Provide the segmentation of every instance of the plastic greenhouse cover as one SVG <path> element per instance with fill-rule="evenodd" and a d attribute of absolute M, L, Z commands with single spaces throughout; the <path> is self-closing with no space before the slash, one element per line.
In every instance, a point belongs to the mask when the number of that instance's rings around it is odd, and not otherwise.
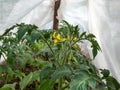
<path fill-rule="evenodd" d="M 15 0 L 18 2 L 16 4 L 15 2 L 14 8 L 12 5 L 11 13 L 9 10 L 10 14 L 6 16 L 6 19 L 3 19 L 4 23 L 3 22 L 0 28 L 0 34 L 2 34 L 6 28 L 8 28 L 10 26 L 15 25 L 13 24 L 20 22 L 18 23 L 22 22 L 34 24 L 38 25 L 41 29 L 46 28 L 52 28 L 53 15 L 54 11 L 53 13 L 54 7 L 54 1 L 56 0 L 29 0 L 29 2 L 28 4 L 28 0 L 18 0 L 20 1 Z M 61 3 L 60 10 L 59 8 L 58 14 L 58 18 L 61 20 L 65 20 L 72 24 L 77 25 L 77 24 L 82 26 L 87 32 L 87 8 L 86 4 L 87 4 L 86 0 L 62 0 Z M 7 3 L 7 2 L 3 0 L 1 3 L 1 4 L 3 3 Z M 3 10 L 2 12 L 4 12 Z M 73 13 L 74 11 L 74 15 Z M 72 8 L 73 7 L 75 8 Z"/>
<path fill-rule="evenodd" d="M 120 26 L 120 12 L 119 5 L 120 1 L 116 0 L 61 0 L 61 4 L 59 9 L 58 12 L 58 17 L 57 17 L 61 22 L 61 20 L 65 20 L 74 25 L 79 25 L 82 29 L 82 30 L 93 33 L 96 36 L 99 43 L 102 49 L 102 53 L 99 53 L 94 62 L 95 65 L 99 68 L 105 68 L 110 70 L 113 76 L 115 76 L 120 82 L 120 64 L 119 66 L 120 60 L 120 54 L 119 56 L 120 50 L 119 46 L 120 42 L 120 39 L 119 41 L 120 35 L 120 30 L 119 32 Z M 52 28 L 53 18 L 54 8 L 54 4 L 55 0 L 0 0 L 0 35 L 3 33 L 5 29 L 17 23 L 22 23 L 20 22 L 35 24 L 41 29 L 47 29 Z M 89 46 L 90 45 L 86 46 L 90 53 L 90 51 L 91 51 Z"/>
<path fill-rule="evenodd" d="M 96 58 L 95 62 L 94 62 L 96 66 L 104 68 L 108 68 L 116 78 L 120 81 L 120 0 L 90 0 L 89 3 L 89 26 L 90 26 L 89 28 L 90 32 L 91 32 L 96 35 L 97 39 L 98 40 L 100 45 L 102 49 L 102 53 L 99 54 Z"/>

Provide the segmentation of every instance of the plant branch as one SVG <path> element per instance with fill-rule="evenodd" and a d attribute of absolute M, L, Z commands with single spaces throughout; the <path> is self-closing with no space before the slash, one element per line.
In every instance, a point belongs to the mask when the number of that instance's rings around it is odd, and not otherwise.
<path fill-rule="evenodd" d="M 62 78 L 60 78 L 59 81 L 58 86 L 58 90 L 62 90 Z"/>

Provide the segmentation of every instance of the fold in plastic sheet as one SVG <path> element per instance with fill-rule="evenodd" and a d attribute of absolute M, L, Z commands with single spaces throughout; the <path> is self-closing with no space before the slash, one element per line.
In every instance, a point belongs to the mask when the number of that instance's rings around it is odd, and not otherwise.
<path fill-rule="evenodd" d="M 88 32 L 88 16 L 87 11 L 88 13 L 87 8 L 87 0 L 61 0 L 61 4 L 59 9 L 58 12 L 58 17 L 57 17 L 61 22 L 61 20 L 65 20 L 69 22 L 71 24 L 75 25 L 79 25 L 80 28 L 85 31 Z"/>
<path fill-rule="evenodd" d="M 99 54 L 94 62 L 96 66 L 102 68 L 106 68 L 110 70 L 112 75 L 115 76 L 120 82 L 120 4 L 119 6 L 120 2 L 119 0 L 90 0 L 89 3 L 89 16 L 90 32 L 91 32 L 96 35 L 97 39 L 99 42 L 102 49 L 102 53 L 99 53 Z"/>
<path fill-rule="evenodd" d="M 43 28 L 47 28 L 45 27 L 50 26 L 50 22 L 51 24 L 53 19 L 54 0 L 19 0 L 15 5 L 13 9 L 8 17 L 5 17 L 8 19 L 5 21 L 6 22 L 2 24 L 0 28 L 0 36 L 3 32 L 4 34 L 4 30 L 9 27 L 17 23 L 21 23 L 21 22 L 34 24 L 38 25 L 41 29 Z M 45 26 L 46 25 L 48 26 Z"/>
<path fill-rule="evenodd" d="M 7 16 L 11 13 L 11 9 L 12 10 L 14 6 L 19 0 L 0 0 L 0 25 L 4 23 L 4 22 L 7 18 L 5 17 L 9 17 Z"/>
<path fill-rule="evenodd" d="M 8 17 L 6 17 L 7 19 L 2 25 L 0 28 L 0 34 L 2 34 L 6 28 L 7 28 L 17 23 L 22 23 L 20 22 L 35 24 L 41 29 L 52 28 L 53 18 L 54 8 L 54 4 L 55 0 L 28 0 L 30 1 L 26 0 L 19 0 L 16 4 Z M 88 31 L 87 24 L 88 26 L 87 22 L 88 18 L 87 20 L 87 0 L 61 0 L 61 4 L 59 9 L 58 12 L 58 18 L 61 22 L 61 20 L 65 20 L 72 24 L 77 25 L 79 25 L 81 28 L 82 29 L 84 28 L 85 31 Z"/>

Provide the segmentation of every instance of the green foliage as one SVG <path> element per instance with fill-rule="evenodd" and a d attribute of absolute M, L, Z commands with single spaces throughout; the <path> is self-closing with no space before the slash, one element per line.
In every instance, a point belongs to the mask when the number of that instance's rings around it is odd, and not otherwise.
<path fill-rule="evenodd" d="M 28 85 L 34 81 L 37 80 L 39 81 L 40 77 L 39 79 L 40 73 L 40 71 L 34 71 L 36 72 L 32 72 L 26 76 L 21 80 L 20 85 L 21 90 L 22 90 Z"/>
<path fill-rule="evenodd" d="M 62 78 L 66 76 L 72 75 L 73 71 L 72 73 L 72 68 L 71 67 L 67 65 L 63 65 L 63 66 L 58 67 L 52 75 L 52 78 L 50 79 L 56 80 L 60 78 Z"/>
<path fill-rule="evenodd" d="M 65 21 L 64 21 L 62 26 L 57 30 L 56 31 L 50 30 L 39 30 L 37 26 L 28 24 L 20 23 L 22 24 L 17 24 L 6 30 L 6 32 L 1 36 L 0 37 L 0 42 L 3 42 L 0 46 L 0 57 L 4 57 L 5 61 L 5 64 L 0 66 L 0 85 L 1 89 L 0 90 L 25 90 L 28 88 L 32 90 L 118 90 L 120 89 L 120 85 L 115 78 L 113 78 L 110 74 L 109 70 L 103 69 L 98 70 L 92 63 L 92 59 L 87 57 L 83 55 L 81 51 L 81 47 L 77 44 L 80 43 L 84 43 L 84 41 L 87 41 L 91 43 L 91 46 L 93 55 L 93 59 L 95 58 L 97 54 L 101 49 L 96 40 L 96 38 L 92 33 L 88 34 L 85 32 L 80 32 L 79 26 L 75 26 L 71 25 Z M 15 27 L 17 30 L 14 34 L 12 31 Z M 99 73 L 101 70 L 101 74 Z"/>
<path fill-rule="evenodd" d="M 6 84 L 1 88 L 0 89 L 1 90 L 15 90 L 15 87 L 16 83 L 12 83 L 14 84 Z"/>
<path fill-rule="evenodd" d="M 117 80 L 113 77 L 109 75 L 111 73 L 109 71 L 105 69 L 103 71 L 101 68 L 101 74 L 102 72 L 103 76 L 102 78 L 106 80 L 106 85 L 107 83 L 108 90 L 119 90 L 120 89 L 120 85 Z"/>
<path fill-rule="evenodd" d="M 97 82 L 95 77 L 91 75 L 87 72 L 85 71 L 81 71 L 80 73 L 75 75 L 70 85 L 70 90 L 89 90 L 90 88 L 94 90 L 96 86 L 97 83 L 95 82 Z"/>
<path fill-rule="evenodd" d="M 107 84 L 109 90 L 119 90 L 120 89 L 120 85 L 116 79 L 111 76 L 110 76 L 106 78 Z"/>
<path fill-rule="evenodd" d="M 110 74 L 109 70 L 103 69 L 104 70 L 100 69 L 102 74 L 103 74 L 103 78 L 108 77 Z"/>
<path fill-rule="evenodd" d="M 44 79 L 41 83 L 40 87 L 36 90 L 52 90 L 53 87 L 55 83 L 56 82 L 50 79 Z"/>

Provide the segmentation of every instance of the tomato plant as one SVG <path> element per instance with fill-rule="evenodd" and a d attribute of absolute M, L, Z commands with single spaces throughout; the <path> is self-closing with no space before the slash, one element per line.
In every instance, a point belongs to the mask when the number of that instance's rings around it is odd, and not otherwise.
<path fill-rule="evenodd" d="M 80 32 L 79 26 L 75 26 L 71 25 L 65 21 L 64 21 L 63 25 L 57 30 L 56 31 L 52 30 L 39 30 L 38 26 L 28 24 L 20 23 L 22 24 L 17 24 L 6 30 L 6 32 L 1 36 L 0 37 L 0 42 L 2 43 L 0 46 L 0 56 L 4 58 L 4 60 L 5 64 L 0 66 L 0 85 L 1 89 L 0 90 L 102 90 L 100 89 L 107 90 L 119 90 L 120 86 L 120 85 L 114 77 L 110 76 L 110 74 L 109 70 L 103 69 L 98 70 L 92 63 L 92 61 L 95 57 L 100 50 L 101 50 L 93 34 L 88 34 L 85 32 Z M 93 55 L 93 59 L 92 58 L 88 58 L 81 53 L 81 47 L 79 47 L 78 43 L 84 43 L 84 41 L 89 41 L 91 44 L 92 51 Z M 17 32 L 12 32 L 13 28 L 17 29 Z"/>

